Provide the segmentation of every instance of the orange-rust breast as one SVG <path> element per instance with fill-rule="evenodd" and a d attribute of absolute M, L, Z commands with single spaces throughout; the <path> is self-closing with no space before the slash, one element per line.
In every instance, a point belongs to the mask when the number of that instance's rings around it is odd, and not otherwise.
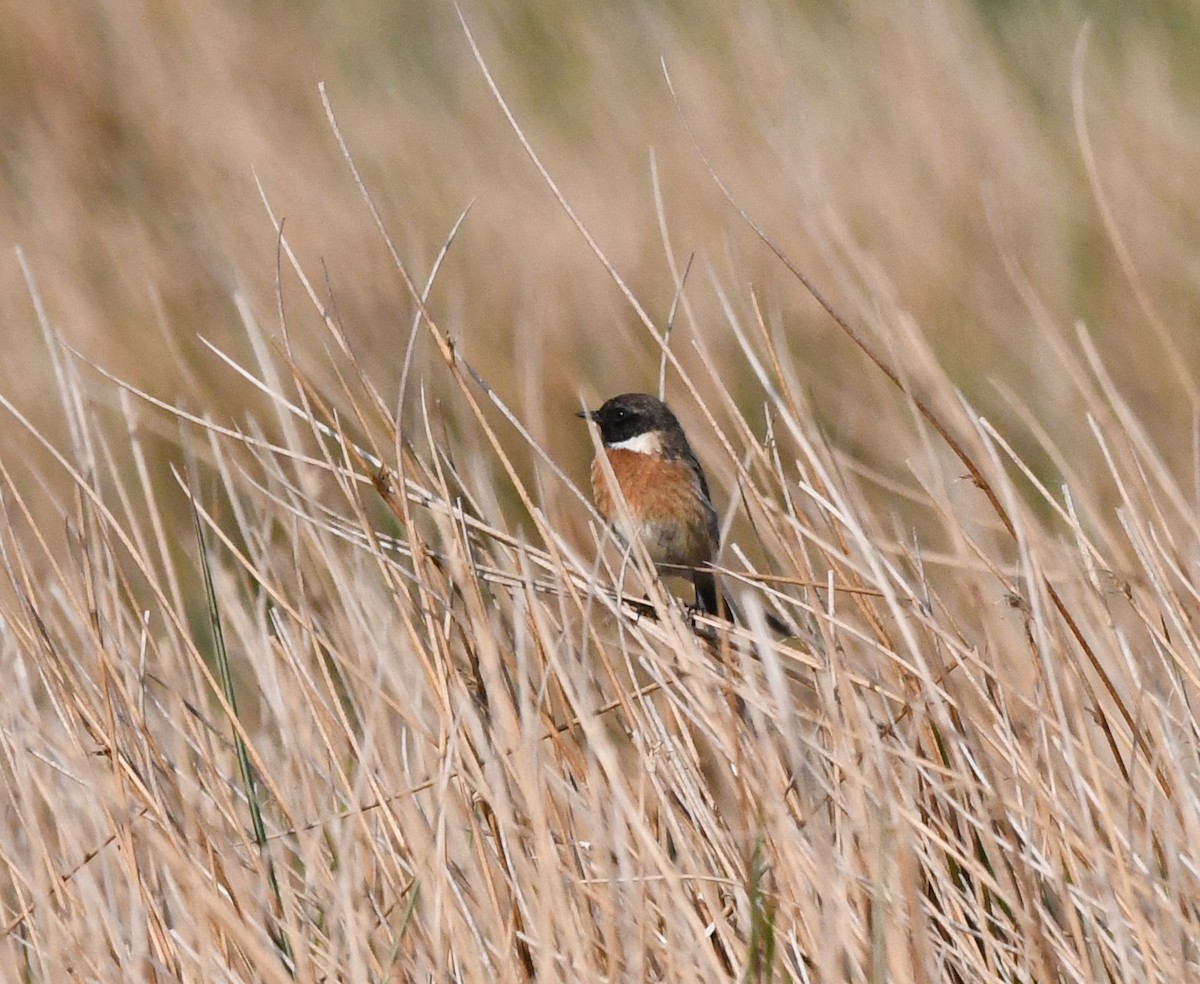
<path fill-rule="evenodd" d="M 626 542 L 640 538 L 652 560 L 659 565 L 699 566 L 711 560 L 716 553 L 717 523 L 715 513 L 702 489 L 699 475 L 686 460 L 666 458 L 620 449 L 606 449 L 608 461 L 627 505 L 632 525 L 625 522 L 617 498 L 610 488 L 601 457 L 593 461 L 591 472 L 594 498 L 598 510 Z"/>

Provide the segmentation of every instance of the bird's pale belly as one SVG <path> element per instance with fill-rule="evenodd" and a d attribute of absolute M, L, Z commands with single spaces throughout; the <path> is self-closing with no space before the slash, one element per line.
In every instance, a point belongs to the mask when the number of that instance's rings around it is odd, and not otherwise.
<path fill-rule="evenodd" d="M 617 532 L 627 544 L 636 537 L 641 542 L 650 558 L 656 565 L 690 567 L 703 565 L 711 559 L 712 550 L 711 542 L 703 528 L 697 529 L 697 525 L 670 521 L 645 520 L 632 529 L 619 521 L 616 525 Z"/>

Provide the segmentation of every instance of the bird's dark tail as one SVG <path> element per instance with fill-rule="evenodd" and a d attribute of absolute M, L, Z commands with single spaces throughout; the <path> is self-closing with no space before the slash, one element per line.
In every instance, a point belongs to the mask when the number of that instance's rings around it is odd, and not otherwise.
<path fill-rule="evenodd" d="M 696 591 L 696 608 L 701 612 L 719 617 L 728 621 L 745 625 L 746 623 L 727 595 L 718 589 L 715 575 L 698 570 L 693 579 Z M 768 611 L 764 617 L 771 632 L 781 636 L 789 636 L 794 634 L 792 627 Z"/>
<path fill-rule="evenodd" d="M 693 578 L 696 591 L 696 607 L 702 612 L 724 618 L 732 618 L 732 608 L 722 592 L 718 592 L 715 575 L 697 571 Z"/>

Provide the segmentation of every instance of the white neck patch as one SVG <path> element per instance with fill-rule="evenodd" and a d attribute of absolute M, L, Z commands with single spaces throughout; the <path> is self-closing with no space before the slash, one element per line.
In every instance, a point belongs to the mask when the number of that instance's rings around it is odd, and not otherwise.
<path fill-rule="evenodd" d="M 660 455 L 663 450 L 663 437 L 661 431 L 652 431 L 637 435 L 620 442 L 613 443 L 606 446 L 611 450 L 624 450 L 647 455 Z"/>

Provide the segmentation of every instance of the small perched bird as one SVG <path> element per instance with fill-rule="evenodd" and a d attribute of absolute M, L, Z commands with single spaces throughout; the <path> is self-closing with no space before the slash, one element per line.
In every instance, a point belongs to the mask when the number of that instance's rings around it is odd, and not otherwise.
<path fill-rule="evenodd" d="M 631 393 L 610 398 L 598 410 L 581 412 L 576 415 L 599 425 L 602 447 L 591 466 L 593 495 L 598 511 L 627 544 L 639 540 L 660 572 L 692 578 L 696 591 L 696 608 L 705 613 L 729 617 L 730 606 L 717 587 L 714 572 L 705 569 L 717 556 L 719 541 L 718 520 L 703 471 L 676 416 L 664 402 L 649 394 Z M 613 493 L 602 453 L 619 487 L 619 496 Z M 624 499 L 627 509 L 621 509 L 620 498 Z"/>

